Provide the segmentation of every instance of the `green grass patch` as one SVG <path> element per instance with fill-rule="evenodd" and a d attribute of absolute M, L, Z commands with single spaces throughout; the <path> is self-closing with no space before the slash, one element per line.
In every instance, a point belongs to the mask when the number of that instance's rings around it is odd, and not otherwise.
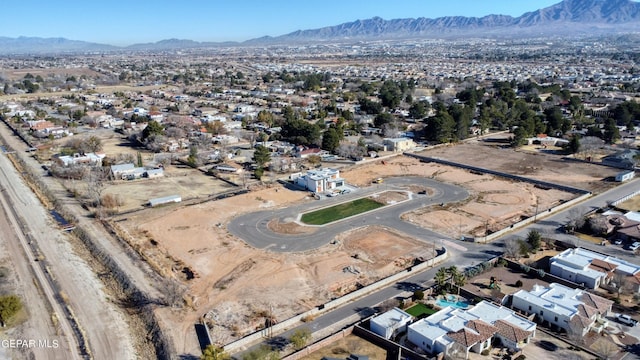
<path fill-rule="evenodd" d="M 376 209 L 385 205 L 368 198 L 361 198 L 350 202 L 344 203 L 319 210 L 303 214 L 301 218 L 302 222 L 312 225 L 322 225 L 348 217 Z"/>
<path fill-rule="evenodd" d="M 417 318 L 420 318 L 428 316 L 435 313 L 437 311 L 436 310 L 424 304 L 420 303 L 417 304 L 405 310 L 408 313 L 413 316 Z"/>

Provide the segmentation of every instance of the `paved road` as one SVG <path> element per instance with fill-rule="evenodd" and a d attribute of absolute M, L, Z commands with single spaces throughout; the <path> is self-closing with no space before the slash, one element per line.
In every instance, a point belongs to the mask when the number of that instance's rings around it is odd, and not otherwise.
<path fill-rule="evenodd" d="M 416 238 L 431 242 L 442 237 L 436 233 L 399 219 L 401 214 L 420 208 L 438 203 L 448 203 L 460 201 L 468 197 L 468 192 L 461 187 L 421 177 L 399 177 L 386 179 L 384 184 L 379 184 L 357 190 L 349 194 L 320 200 L 313 203 L 290 207 L 286 209 L 254 212 L 237 217 L 228 224 L 228 230 L 254 247 L 279 252 L 291 252 L 311 250 L 327 244 L 339 234 L 351 229 L 368 225 L 378 225 L 394 228 Z M 276 219 L 283 221 L 290 221 L 298 218 L 299 214 L 315 209 L 325 207 L 388 190 L 403 190 L 409 185 L 419 185 L 428 187 L 434 190 L 434 194 L 428 195 L 411 194 L 409 200 L 379 208 L 373 211 L 358 215 L 322 226 L 318 226 L 315 232 L 308 234 L 286 235 L 275 233 L 268 228 L 269 221 Z"/>
<path fill-rule="evenodd" d="M 562 230 L 562 226 L 568 222 L 570 209 L 565 209 L 542 219 L 531 225 L 516 231 L 502 238 L 504 239 L 519 238 L 525 238 L 530 229 L 535 229 L 556 239 L 566 241 L 573 244 L 627 260 L 638 263 L 638 259 L 631 251 L 623 249 L 621 245 L 613 245 L 601 246 L 581 240 L 577 237 L 566 233 Z M 585 212 L 595 210 L 599 208 L 606 207 L 608 203 L 612 202 L 636 191 L 640 190 L 640 177 L 628 182 L 620 185 L 606 192 L 592 197 L 573 207 L 578 208 Z"/>
<path fill-rule="evenodd" d="M 547 232 L 562 240 L 576 241 L 576 237 L 557 231 L 560 226 L 566 222 L 570 209 L 565 209 L 546 218 L 540 217 L 539 221 L 507 235 L 488 244 L 470 243 L 451 240 L 445 240 L 440 236 L 438 242 L 448 249 L 449 257 L 445 262 L 433 268 L 413 276 L 403 281 L 377 291 L 337 309 L 330 311 L 308 323 L 278 335 L 270 344 L 276 345 L 287 343 L 283 339 L 289 338 L 292 332 L 299 328 L 308 328 L 313 332 L 321 332 L 327 335 L 333 331 L 337 331 L 343 326 L 372 314 L 378 304 L 390 298 L 405 297 L 418 287 L 427 287 L 433 284 L 435 273 L 439 267 L 455 265 L 459 268 L 463 269 L 502 254 L 505 240 L 511 238 L 523 238 L 533 228 Z M 640 179 L 637 179 L 589 199 L 576 206 L 591 210 L 606 206 L 608 202 L 616 200 L 628 194 L 640 189 Z M 396 220 L 405 209 L 392 207 L 394 214 L 393 219 L 385 218 L 376 219 L 384 223 L 388 221 L 397 226 L 402 226 L 401 230 L 422 239 L 429 238 L 433 233 L 424 236 L 426 230 L 419 228 L 412 224 Z M 613 246 L 600 247 L 589 243 L 580 245 L 632 260 L 633 255 L 629 252 Z M 257 345 L 233 356 L 237 359 L 241 359 L 243 354 L 256 348 Z M 264 214 L 263 221 L 268 217 Z M 277 213 L 271 212 L 272 217 Z M 355 221 L 362 219 L 358 217 Z"/>

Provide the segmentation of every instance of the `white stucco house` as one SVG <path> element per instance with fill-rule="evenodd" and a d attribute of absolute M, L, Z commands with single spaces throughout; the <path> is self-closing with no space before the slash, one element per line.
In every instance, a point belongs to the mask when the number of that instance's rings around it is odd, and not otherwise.
<path fill-rule="evenodd" d="M 573 289 L 553 282 L 547 287 L 535 285 L 531 291 L 520 290 L 512 295 L 512 307 L 528 314 L 535 315 L 539 322 L 553 327 L 562 329 L 568 332 L 576 332 L 584 335 L 590 330 L 600 332 L 606 320 L 605 316 L 611 312 L 613 302 L 580 289 Z"/>
<path fill-rule="evenodd" d="M 295 174 L 290 178 L 295 181 L 296 184 L 316 193 L 324 193 L 345 185 L 345 180 L 340 177 L 340 173 L 338 169 L 322 168 L 323 169 L 309 170 L 304 174 Z"/>
<path fill-rule="evenodd" d="M 370 324 L 370 330 L 379 335 L 388 339 L 405 330 L 407 325 L 413 318 L 410 314 L 398 308 L 395 308 L 371 319 Z"/>
<path fill-rule="evenodd" d="M 443 353 L 450 356 L 461 351 L 467 358 L 469 351 L 480 353 L 491 346 L 492 340 L 496 337 L 504 346 L 517 351 L 530 342 L 535 335 L 536 324 L 520 316 L 512 310 L 486 301 L 482 301 L 469 310 L 447 307 L 426 318 L 409 325 L 407 332 L 407 337 L 409 341 L 431 355 Z"/>
<path fill-rule="evenodd" d="M 640 289 L 640 265 L 633 264 L 624 260 L 582 248 L 568 249 L 550 259 L 550 273 L 561 278 L 583 285 L 588 288 L 595 289 L 605 284 L 609 284 L 616 273 L 623 274 L 626 278 L 627 282 L 633 285 L 634 291 L 638 292 Z"/>

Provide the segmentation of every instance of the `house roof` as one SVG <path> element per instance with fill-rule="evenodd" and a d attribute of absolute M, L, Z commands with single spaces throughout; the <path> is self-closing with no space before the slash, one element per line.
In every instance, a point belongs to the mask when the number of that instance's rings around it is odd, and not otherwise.
<path fill-rule="evenodd" d="M 472 346 L 477 343 L 483 341 L 482 336 L 473 330 L 465 327 L 455 332 L 450 332 L 446 335 L 456 342 L 468 348 L 468 347 Z"/>
<path fill-rule="evenodd" d="M 583 329 L 587 328 L 591 325 L 592 321 L 588 318 L 584 316 L 578 314 L 578 315 L 574 316 L 569 320 L 569 324 L 570 324 L 572 329 Z"/>
<path fill-rule="evenodd" d="M 605 272 L 609 272 L 616 269 L 618 266 L 612 263 L 603 260 L 597 259 L 593 259 L 590 264 L 590 267 L 596 270 L 602 271 Z"/>
<path fill-rule="evenodd" d="M 588 292 L 584 292 L 580 298 L 581 301 L 586 305 L 593 307 L 599 311 L 600 313 L 604 313 L 610 310 L 613 303 L 613 301 L 609 300 Z"/>
<path fill-rule="evenodd" d="M 412 316 L 406 312 L 398 308 L 394 308 L 372 319 L 371 322 L 379 325 L 385 328 L 395 328 L 401 326 L 405 324 L 412 319 Z"/>
<path fill-rule="evenodd" d="M 590 319 L 593 315 L 594 315 L 599 312 L 598 311 L 597 309 L 591 306 L 583 304 L 577 306 L 578 314 L 579 316 L 583 316 Z"/>
<path fill-rule="evenodd" d="M 471 329 L 477 332 L 480 336 L 482 340 L 481 341 L 491 338 L 493 334 L 497 332 L 497 328 L 496 327 L 485 322 L 481 320 L 472 320 L 466 323 L 466 327 Z"/>
<path fill-rule="evenodd" d="M 512 341 L 517 342 L 515 343 L 522 341 L 530 336 L 531 332 L 522 329 L 507 322 L 503 320 L 497 320 L 493 325 L 497 328 L 497 332 L 503 337 Z"/>

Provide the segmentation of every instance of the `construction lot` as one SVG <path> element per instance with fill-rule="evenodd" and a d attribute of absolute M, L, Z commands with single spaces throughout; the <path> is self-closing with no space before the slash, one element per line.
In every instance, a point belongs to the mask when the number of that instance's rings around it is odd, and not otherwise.
<path fill-rule="evenodd" d="M 425 250 L 424 243 L 391 229 L 374 226 L 356 228 L 333 239 L 328 245 L 307 252 L 282 254 L 253 248 L 227 231 L 226 224 L 237 215 L 260 210 L 276 209 L 314 201 L 307 192 L 288 190 L 278 184 L 234 197 L 187 206 L 176 205 L 146 210 L 114 219 L 114 224 L 130 243 L 163 275 L 180 280 L 187 288 L 185 296 L 188 306 L 180 310 L 167 310 L 177 332 L 178 351 L 197 351 L 198 343 L 193 337 L 193 324 L 204 316 L 216 341 L 226 343 L 259 329 L 264 325 L 265 317 L 272 316 L 279 321 L 308 310 L 331 299 L 404 269 L 417 255 L 427 256 L 431 249 Z M 374 160 L 362 165 L 341 169 L 341 176 L 355 186 L 377 186 L 383 191 L 387 183 L 371 185 L 372 180 L 379 178 L 415 175 L 460 185 L 469 191 L 470 197 L 460 203 L 437 205 L 402 215 L 405 220 L 454 238 L 461 234 L 480 236 L 487 230 L 494 231 L 572 198 L 577 195 L 553 189 L 541 189 L 530 184 L 487 175 L 474 174 L 466 170 L 432 163 L 424 163 L 410 157 L 398 156 L 383 161 Z M 517 161 L 533 164 L 527 157 L 540 158 L 539 165 L 522 175 L 562 183 L 596 192 L 614 185 L 601 180 L 615 174 L 615 170 L 587 163 L 571 162 L 566 167 L 558 156 L 515 152 L 488 147 L 481 161 L 472 162 L 474 166 L 507 169 Z M 471 154 L 486 150 L 481 142 L 446 148 L 447 159 L 472 158 Z M 286 227 L 270 226 L 271 231 L 304 232 L 297 224 L 295 231 Z M 492 152 L 504 153 L 505 158 L 498 158 Z M 120 196 L 129 196 L 119 189 Z M 429 151 L 426 156 L 437 156 Z"/>

